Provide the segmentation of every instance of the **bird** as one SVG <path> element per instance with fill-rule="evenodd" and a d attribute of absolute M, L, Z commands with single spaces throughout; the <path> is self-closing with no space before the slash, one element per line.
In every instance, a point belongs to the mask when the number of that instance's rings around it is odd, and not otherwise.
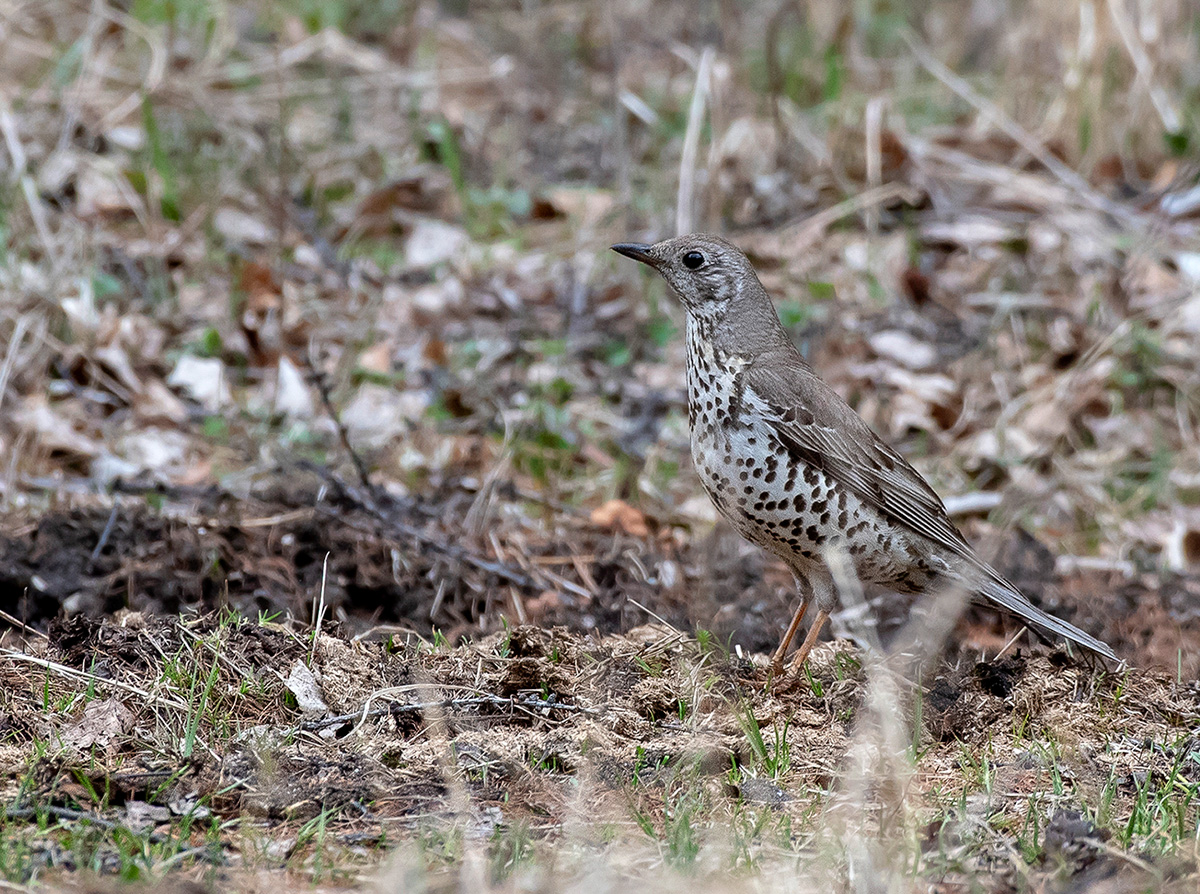
<path fill-rule="evenodd" d="M 861 582 L 908 594 L 927 593 L 939 586 L 956 585 L 1016 615 L 1033 628 L 1062 637 L 1115 662 L 1116 656 L 1108 644 L 1035 606 L 1019 589 L 977 555 L 950 518 L 940 498 L 922 476 L 874 431 L 805 361 L 783 327 L 771 299 L 746 255 L 726 239 L 706 234 L 689 234 L 651 244 L 630 242 L 611 245 L 613 251 L 647 265 L 663 277 L 682 303 L 686 313 L 686 372 L 692 462 L 715 507 L 741 535 L 786 562 L 797 581 L 801 601 L 770 662 L 772 673 L 783 673 L 785 657 L 812 603 L 818 611 L 790 665 L 790 671 L 802 667 L 839 600 L 829 560 L 835 550 Z"/>

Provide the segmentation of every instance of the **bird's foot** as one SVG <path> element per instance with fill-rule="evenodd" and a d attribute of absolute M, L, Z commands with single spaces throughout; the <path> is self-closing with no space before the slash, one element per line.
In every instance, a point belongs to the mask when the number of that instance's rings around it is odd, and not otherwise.
<path fill-rule="evenodd" d="M 780 674 L 772 678 L 770 684 L 770 689 L 773 694 L 782 695 L 795 692 L 803 688 L 807 680 L 804 668 L 788 667 Z"/>
<path fill-rule="evenodd" d="M 779 688 L 786 675 L 786 668 L 783 662 L 779 660 L 772 660 L 768 666 L 763 684 L 763 688 L 765 692 L 770 692 L 779 691 Z"/>
<path fill-rule="evenodd" d="M 782 694 L 792 692 L 802 686 L 806 679 L 805 662 L 800 662 L 779 660 L 772 661 L 768 668 L 765 689 L 770 692 L 777 694 Z"/>

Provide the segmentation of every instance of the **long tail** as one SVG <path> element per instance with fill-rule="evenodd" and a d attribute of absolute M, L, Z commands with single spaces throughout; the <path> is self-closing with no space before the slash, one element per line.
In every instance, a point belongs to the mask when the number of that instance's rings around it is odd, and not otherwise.
<path fill-rule="evenodd" d="M 1057 634 L 1110 660 L 1117 661 L 1117 656 L 1107 644 L 1067 622 L 1050 615 L 1035 606 L 1014 586 L 989 567 L 985 566 L 985 574 L 978 586 L 981 593 L 988 599 L 1009 610 L 1037 628 Z"/>

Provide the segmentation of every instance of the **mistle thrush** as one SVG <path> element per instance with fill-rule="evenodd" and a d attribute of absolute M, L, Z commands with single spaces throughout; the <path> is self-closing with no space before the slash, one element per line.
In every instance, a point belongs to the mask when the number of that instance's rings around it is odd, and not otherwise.
<path fill-rule="evenodd" d="M 1040 609 L 975 553 L 949 518 L 941 500 L 917 471 L 874 433 L 855 411 L 818 377 L 793 345 L 749 260 L 733 244 L 711 235 L 688 235 L 652 244 L 625 243 L 612 246 L 621 254 L 647 264 L 663 276 L 686 308 L 688 402 L 693 463 L 713 503 L 743 536 L 781 558 L 794 571 L 802 600 L 771 661 L 777 672 L 811 602 L 818 612 L 792 663 L 798 668 L 805 660 L 838 600 L 827 557 L 834 548 L 861 582 L 903 593 L 921 593 L 941 585 L 958 585 L 1014 613 L 1034 627 L 1059 635 L 1115 661 L 1115 655 L 1104 642 Z"/>

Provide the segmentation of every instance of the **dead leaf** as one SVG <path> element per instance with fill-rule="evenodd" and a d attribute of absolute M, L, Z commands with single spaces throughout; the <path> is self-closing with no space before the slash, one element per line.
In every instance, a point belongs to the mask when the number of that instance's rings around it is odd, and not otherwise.
<path fill-rule="evenodd" d="M 429 404 L 429 396 L 422 390 L 409 390 L 403 391 L 369 382 L 360 386 L 354 398 L 342 413 L 342 421 L 353 439 L 368 447 L 381 447 L 408 429 L 410 422 L 421 417 Z"/>
<path fill-rule="evenodd" d="M 131 732 L 136 716 L 119 699 L 109 698 L 91 702 L 86 706 L 79 720 L 63 728 L 61 736 L 64 743 L 81 751 L 94 747 L 99 747 L 110 753 L 114 752 L 119 742 Z"/>
<path fill-rule="evenodd" d="M 178 430 L 151 426 L 134 430 L 119 441 L 119 452 L 122 459 L 136 467 L 140 471 L 147 471 L 166 477 L 183 471 L 188 468 L 190 441 L 184 433 Z"/>
<path fill-rule="evenodd" d="M 676 512 L 678 516 L 696 523 L 711 525 L 716 523 L 720 517 L 716 508 L 709 497 L 705 494 L 697 494 L 687 498 L 677 507 Z"/>
<path fill-rule="evenodd" d="M 130 392 L 135 395 L 142 391 L 142 383 L 134 370 L 127 353 L 123 348 L 115 345 L 111 345 L 104 347 L 97 347 L 93 353 L 93 357 Z"/>
<path fill-rule="evenodd" d="M 224 240 L 229 245 L 264 246 L 272 242 L 275 237 L 275 231 L 260 218 L 248 213 L 228 207 L 219 208 L 213 218 L 213 228 Z"/>
<path fill-rule="evenodd" d="M 434 219 L 424 219 L 417 222 L 405 243 L 404 253 L 407 267 L 420 269 L 451 261 L 462 256 L 470 242 L 466 231 L 456 226 Z"/>
<path fill-rule="evenodd" d="M 553 590 L 547 590 L 534 597 L 524 601 L 524 608 L 528 621 L 533 624 L 538 624 L 549 613 L 561 608 L 563 602 L 560 594 Z"/>
<path fill-rule="evenodd" d="M 635 537 L 647 537 L 650 532 L 645 515 L 638 509 L 619 499 L 611 499 L 592 511 L 590 518 L 592 523 L 599 527 L 611 530 L 620 530 Z"/>
<path fill-rule="evenodd" d="M 1025 433 L 1038 443 L 1050 445 L 1068 433 L 1073 423 L 1071 415 L 1058 401 L 1048 400 L 1043 402 L 1034 402 L 1020 420 L 1020 424 Z"/>
<path fill-rule="evenodd" d="M 135 217 L 141 209 L 139 199 L 122 171 L 108 160 L 89 158 L 81 166 L 76 182 L 76 213 L 81 219 L 92 220 L 99 218 L 118 219 Z"/>
<path fill-rule="evenodd" d="M 1194 216 L 1200 209 L 1200 186 L 1193 186 L 1165 194 L 1159 201 L 1160 207 L 1164 213 L 1172 217 L 1179 218 Z"/>
<path fill-rule="evenodd" d="M 418 322 L 435 322 L 448 313 L 452 312 L 461 306 L 465 297 L 465 290 L 461 281 L 456 277 L 448 277 L 441 281 L 418 288 L 411 295 L 411 306 Z"/>
<path fill-rule="evenodd" d="M 881 378 L 884 382 L 899 389 L 890 404 L 890 429 L 894 435 L 900 435 L 910 429 L 925 431 L 937 431 L 946 429 L 952 426 L 961 412 L 963 402 L 957 383 L 949 377 L 936 373 L 917 373 L 894 366 L 887 369 Z"/>
<path fill-rule="evenodd" d="M 1019 428 L 1009 427 L 999 431 L 992 429 L 981 431 L 963 441 L 962 450 L 968 458 L 964 465 L 969 469 L 978 469 L 983 462 L 1006 465 L 1017 464 L 1039 454 L 1039 446 L 1024 432 Z"/>
<path fill-rule="evenodd" d="M 1013 241 L 1020 235 L 1020 231 L 1015 227 L 1003 224 L 989 218 L 964 215 L 957 220 L 931 221 L 920 227 L 920 238 L 926 243 L 943 243 L 971 248 Z"/>
<path fill-rule="evenodd" d="M 381 341 L 367 348 L 359 355 L 358 362 L 359 369 L 380 375 L 387 375 L 391 373 L 391 362 L 392 348 L 389 343 Z"/>
<path fill-rule="evenodd" d="M 180 389 L 208 412 L 215 413 L 231 402 L 231 396 L 224 375 L 224 366 L 219 358 L 203 358 L 186 354 L 181 356 L 167 381 L 168 385 Z"/>
<path fill-rule="evenodd" d="M 102 451 L 102 444 L 82 431 L 82 422 L 74 418 L 71 411 L 79 409 L 75 401 L 56 402 L 52 407 L 43 395 L 30 395 L 13 413 L 13 421 L 22 429 L 35 435 L 37 443 L 45 449 L 91 458 L 99 455 Z"/>
<path fill-rule="evenodd" d="M 118 125 L 110 128 L 104 136 L 115 146 L 126 151 L 133 152 L 139 151 L 145 146 L 146 138 L 145 130 L 141 126 L 129 125 Z"/>
<path fill-rule="evenodd" d="M 314 405 L 310 390 L 303 374 L 299 369 L 285 354 L 279 358 L 277 373 L 274 406 L 275 412 L 293 418 L 307 419 L 313 417 Z"/>
<path fill-rule="evenodd" d="M 65 194 L 68 188 L 77 176 L 81 165 L 81 158 L 78 152 L 69 149 L 55 151 L 42 161 L 37 170 L 37 187 L 42 194 L 54 196 Z"/>
<path fill-rule="evenodd" d="M 779 138 L 778 130 L 769 120 L 759 117 L 743 116 L 731 122 L 726 128 L 715 150 L 716 161 L 725 176 L 744 183 L 752 182 L 755 178 L 771 174 L 775 169 Z"/>
<path fill-rule="evenodd" d="M 203 483 L 212 481 L 212 460 L 204 458 L 191 463 L 182 470 L 171 477 L 171 482 L 178 487 L 190 487 L 199 485 Z"/>
<path fill-rule="evenodd" d="M 435 337 L 430 337 L 425 342 L 421 349 L 421 358 L 429 364 L 433 366 L 445 366 L 449 360 L 449 354 L 446 343 L 442 339 Z"/>
<path fill-rule="evenodd" d="M 559 187 L 548 191 L 546 198 L 558 210 L 579 223 L 580 227 L 589 228 L 597 226 L 610 214 L 615 202 L 615 198 L 611 190 L 603 189 L 571 187 Z"/>
<path fill-rule="evenodd" d="M 250 349 L 252 361 L 261 366 L 270 366 L 276 363 L 284 349 L 283 318 L 283 290 L 270 267 L 260 262 L 252 261 L 245 264 L 240 271 L 238 280 L 239 288 L 247 295 L 240 321 Z"/>
<path fill-rule="evenodd" d="M 409 233 L 419 214 L 433 215 L 445 219 L 455 219 L 459 213 L 459 201 L 449 174 L 443 167 L 432 165 L 421 165 L 414 168 L 402 178 L 393 181 L 374 191 L 361 201 L 355 211 L 350 225 L 341 229 L 335 237 L 340 242 L 348 238 L 377 237 Z"/>
<path fill-rule="evenodd" d="M 296 659 L 285 681 L 288 690 L 295 696 L 298 707 L 302 713 L 312 716 L 324 716 L 329 713 L 329 709 L 325 701 L 318 681 L 314 673 L 302 659 Z"/>
<path fill-rule="evenodd" d="M 920 341 L 908 333 L 901 330 L 887 330 L 873 334 L 868 340 L 870 346 L 877 355 L 913 370 L 921 370 L 933 366 L 937 360 L 936 348 L 926 342 Z"/>
<path fill-rule="evenodd" d="M 140 420 L 149 423 L 172 423 L 178 425 L 186 422 L 188 415 L 187 407 L 163 382 L 152 378 L 135 398 L 134 410 Z"/>

